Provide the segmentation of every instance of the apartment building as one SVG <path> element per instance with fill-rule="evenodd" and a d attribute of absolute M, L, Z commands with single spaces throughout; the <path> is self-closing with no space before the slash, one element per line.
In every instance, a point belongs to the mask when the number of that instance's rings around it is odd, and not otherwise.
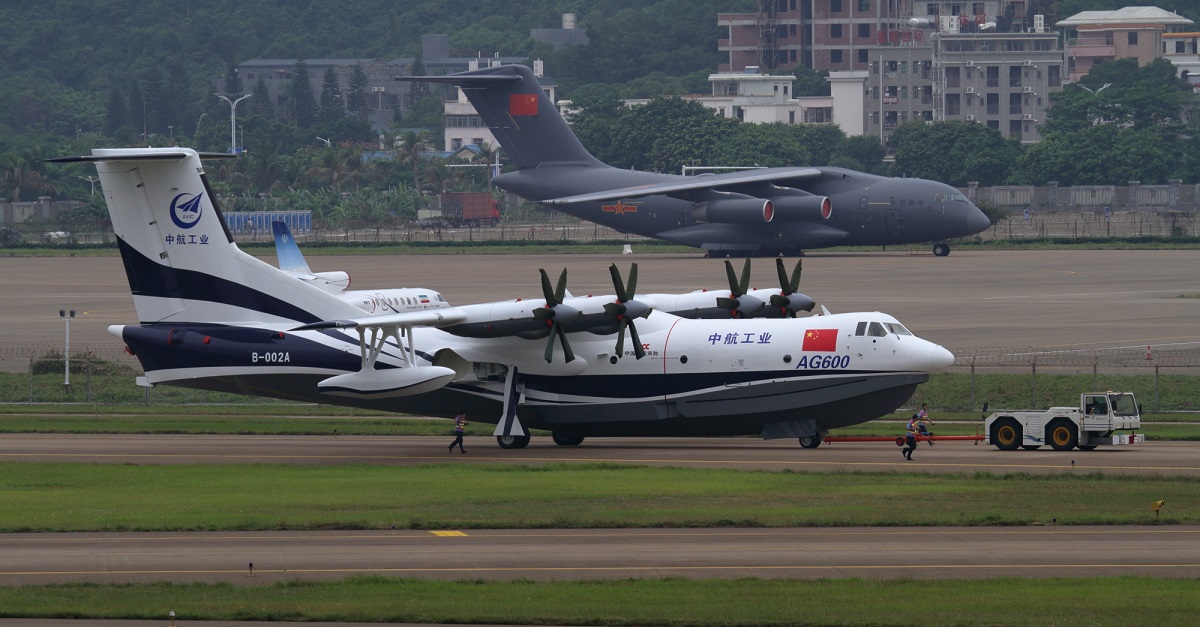
<path fill-rule="evenodd" d="M 1066 31 L 1068 66 L 1068 80 L 1073 82 L 1086 75 L 1097 62 L 1133 57 L 1142 66 L 1166 54 L 1168 43 L 1173 44 L 1187 39 L 1169 35 L 1186 33 L 1195 23 L 1175 13 L 1151 6 L 1139 6 L 1110 11 L 1083 11 L 1055 24 Z"/>

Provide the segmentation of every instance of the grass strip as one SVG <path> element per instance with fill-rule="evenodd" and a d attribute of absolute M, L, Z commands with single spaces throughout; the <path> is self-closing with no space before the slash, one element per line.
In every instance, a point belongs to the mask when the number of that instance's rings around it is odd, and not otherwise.
<path fill-rule="evenodd" d="M 357 575 L 337 582 L 294 582 L 262 586 L 237 586 L 229 584 L 63 585 L 0 587 L 0 617 L 165 620 L 169 610 L 181 621 L 353 621 L 358 622 L 568 625 L 760 626 L 853 624 L 858 625 L 1194 625 L 1200 609 L 1195 580 L 1134 577 L 956 580 L 935 581 L 840 579 L 801 580 L 747 579 L 728 580 L 656 579 L 550 582 L 429 581 Z"/>
<path fill-rule="evenodd" d="M 183 465 L 56 464 L 0 462 L 0 532 L 57 531 L 164 531 L 187 530 L 707 527 L 1024 525 L 1057 521 L 1061 525 L 1200 523 L 1200 478 L 1098 475 L 822 473 L 819 478 L 800 473 L 594 464 L 381 466 Z M 1161 498 L 1170 503 L 1158 521 L 1150 510 L 1150 503 Z M 430 454 L 446 454 L 439 445 Z"/>

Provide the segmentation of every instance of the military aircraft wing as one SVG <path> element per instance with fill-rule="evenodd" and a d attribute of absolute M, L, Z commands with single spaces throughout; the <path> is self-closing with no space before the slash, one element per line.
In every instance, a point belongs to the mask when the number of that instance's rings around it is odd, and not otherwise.
<path fill-rule="evenodd" d="M 545 200 L 539 202 L 552 205 L 642 197 L 653 195 L 670 195 L 699 190 L 730 191 L 739 186 L 764 183 L 777 183 L 785 185 L 789 182 L 815 179 L 822 175 L 821 170 L 814 168 L 765 168 L 721 174 L 690 177 L 675 176 L 671 180 L 659 183 L 607 190 Z"/>

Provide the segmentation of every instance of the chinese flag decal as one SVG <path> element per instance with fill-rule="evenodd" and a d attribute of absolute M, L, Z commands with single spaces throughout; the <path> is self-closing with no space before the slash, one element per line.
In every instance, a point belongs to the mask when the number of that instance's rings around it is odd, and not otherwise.
<path fill-rule="evenodd" d="M 838 329 L 810 329 L 805 334 L 802 345 L 802 351 L 816 351 L 831 352 L 836 351 L 836 345 Z"/>
<path fill-rule="evenodd" d="M 538 116 L 538 94 L 534 94 L 510 94 L 510 114 L 514 116 Z"/>

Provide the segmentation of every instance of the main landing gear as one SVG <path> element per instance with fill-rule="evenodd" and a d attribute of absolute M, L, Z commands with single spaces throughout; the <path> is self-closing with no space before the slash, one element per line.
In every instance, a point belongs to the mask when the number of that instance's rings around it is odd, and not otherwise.
<path fill-rule="evenodd" d="M 799 438 L 799 443 L 803 448 L 812 449 L 819 447 L 823 440 L 822 436 L 819 434 L 809 436 L 803 436 Z"/>
<path fill-rule="evenodd" d="M 513 435 L 503 436 L 505 435 L 496 436 L 497 442 L 502 449 L 519 449 L 527 447 L 530 442 L 531 437 L 527 434 L 519 436 Z"/>
<path fill-rule="evenodd" d="M 944 242 L 940 242 L 933 245 L 932 251 L 935 256 L 942 257 L 948 256 L 950 253 L 950 247 L 948 243 Z"/>

